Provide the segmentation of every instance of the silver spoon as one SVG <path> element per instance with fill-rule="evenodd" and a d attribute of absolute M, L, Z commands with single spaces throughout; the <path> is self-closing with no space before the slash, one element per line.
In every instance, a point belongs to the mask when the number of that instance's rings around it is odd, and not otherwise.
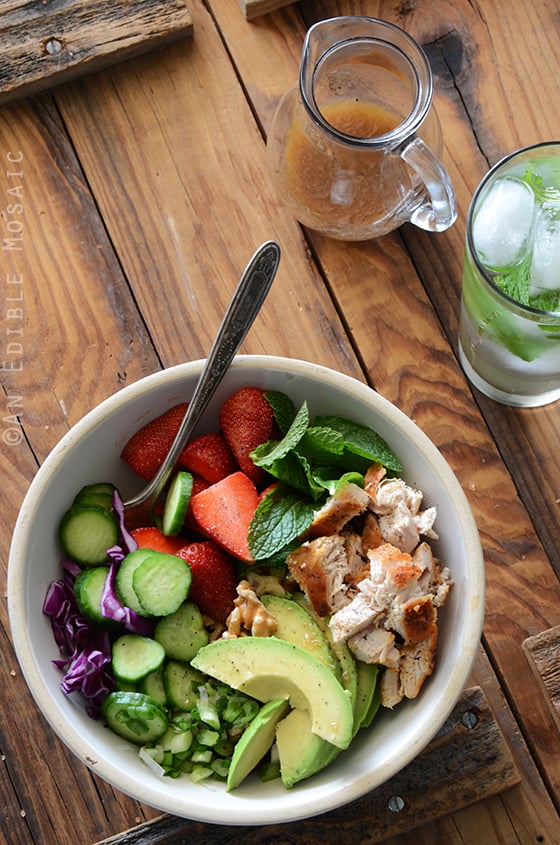
<path fill-rule="evenodd" d="M 262 305 L 273 281 L 280 261 L 280 247 L 273 241 L 267 241 L 258 248 L 245 269 L 234 292 L 197 383 L 186 413 L 169 451 L 156 474 L 146 487 L 134 497 L 123 504 L 127 512 L 134 508 L 152 506 L 166 484 L 180 454 L 226 372 Z"/>

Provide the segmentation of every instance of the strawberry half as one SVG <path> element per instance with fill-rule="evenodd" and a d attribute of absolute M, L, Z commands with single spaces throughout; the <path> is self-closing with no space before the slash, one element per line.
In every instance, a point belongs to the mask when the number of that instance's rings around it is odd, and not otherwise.
<path fill-rule="evenodd" d="M 192 580 L 189 592 L 188 599 L 196 604 L 201 612 L 217 622 L 225 624 L 228 616 L 234 607 L 234 601 L 237 596 L 236 586 L 237 581 L 235 564 L 230 556 L 211 541 L 193 542 L 183 548 L 177 553 L 190 567 L 192 574 Z"/>
<path fill-rule="evenodd" d="M 219 415 L 219 424 L 224 436 L 232 451 L 242 471 L 258 486 L 262 485 L 265 481 L 267 476 L 263 468 L 255 466 L 249 454 L 258 446 L 270 439 L 274 429 L 274 415 L 271 407 L 264 395 L 265 391 L 255 387 L 243 387 L 224 402 Z"/>
<path fill-rule="evenodd" d="M 175 536 L 165 536 L 158 528 L 147 526 L 133 529 L 130 533 L 138 545 L 138 548 L 148 549 L 174 555 L 185 546 L 185 540 Z"/>
<path fill-rule="evenodd" d="M 259 495 L 253 482 L 243 473 L 238 471 L 191 497 L 190 511 L 202 533 L 211 539 L 234 557 L 247 562 L 254 562 L 248 546 L 248 535 L 249 527 L 258 503 Z"/>
<path fill-rule="evenodd" d="M 196 473 L 210 483 L 215 483 L 234 472 L 239 468 L 231 450 L 222 434 L 215 432 L 210 432 L 194 439 L 185 446 L 179 457 L 179 463 Z"/>
<path fill-rule="evenodd" d="M 187 403 L 182 403 L 173 407 L 155 419 L 149 422 L 140 429 L 131 437 L 122 450 L 121 457 L 131 468 L 135 472 L 147 481 L 152 479 L 162 463 L 170 447 L 179 428 L 187 408 Z"/>

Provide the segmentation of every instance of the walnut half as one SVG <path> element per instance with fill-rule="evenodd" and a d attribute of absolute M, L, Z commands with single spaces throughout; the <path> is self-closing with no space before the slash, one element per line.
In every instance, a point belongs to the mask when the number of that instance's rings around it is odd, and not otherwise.
<path fill-rule="evenodd" d="M 267 611 L 248 581 L 242 580 L 237 586 L 238 595 L 234 602 L 234 608 L 226 621 L 227 629 L 222 635 L 223 638 L 235 638 L 243 636 L 255 636 L 266 637 L 271 635 L 276 631 L 277 623 L 273 616 Z"/>

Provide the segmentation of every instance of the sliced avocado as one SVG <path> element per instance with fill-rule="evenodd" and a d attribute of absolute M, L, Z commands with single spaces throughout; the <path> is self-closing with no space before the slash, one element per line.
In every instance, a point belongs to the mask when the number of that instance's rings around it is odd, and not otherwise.
<path fill-rule="evenodd" d="M 334 642 L 327 618 L 319 617 L 303 593 L 294 593 L 294 600 L 309 613 L 319 626 L 323 633 L 334 655 L 338 662 L 339 668 L 337 675 L 344 689 L 348 690 L 354 706 L 356 701 L 358 685 L 356 662 L 346 642 Z"/>
<path fill-rule="evenodd" d="M 370 712 L 375 694 L 377 685 L 378 667 L 376 664 L 368 664 L 360 661 L 356 661 L 357 675 L 358 682 L 357 693 L 354 708 L 354 734 L 362 727 Z"/>
<path fill-rule="evenodd" d="M 262 706 L 242 735 L 235 747 L 228 774 L 226 787 L 228 792 L 237 787 L 253 770 L 274 743 L 277 724 L 289 712 L 289 705 L 286 699 L 273 699 Z"/>
<path fill-rule="evenodd" d="M 368 728 L 376 715 L 381 706 L 381 698 L 379 684 L 376 684 L 374 692 L 368 711 L 362 721 L 361 728 Z"/>
<path fill-rule="evenodd" d="M 193 667 L 263 702 L 278 698 L 289 699 L 291 706 L 310 711 L 313 733 L 341 748 L 346 748 L 352 739 L 353 727 L 353 711 L 350 697 L 333 674 L 314 657 L 298 646 L 273 637 L 246 637 L 235 639 L 221 639 L 204 646 L 190 663 Z"/>
<path fill-rule="evenodd" d="M 277 746 L 280 764 L 282 782 L 286 788 L 291 788 L 294 784 L 315 774 L 326 766 L 340 753 L 340 749 L 315 734 L 311 730 L 311 716 L 307 710 L 294 709 L 279 723 L 276 729 Z"/>
<path fill-rule="evenodd" d="M 300 646 L 314 656 L 334 674 L 337 674 L 338 666 L 327 641 L 319 625 L 305 609 L 293 600 L 275 595 L 262 595 L 261 600 L 267 611 L 276 620 L 277 626 L 274 636 L 280 639 Z"/>

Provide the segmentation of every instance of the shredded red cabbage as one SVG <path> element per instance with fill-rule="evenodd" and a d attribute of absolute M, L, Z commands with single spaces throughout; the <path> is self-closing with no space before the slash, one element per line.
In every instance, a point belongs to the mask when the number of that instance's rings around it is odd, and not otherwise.
<path fill-rule="evenodd" d="M 153 632 L 153 622 L 146 618 L 139 615 L 134 611 L 121 603 L 116 593 L 115 586 L 115 580 L 118 569 L 125 555 L 120 547 L 116 546 L 108 550 L 111 561 L 101 600 L 101 612 L 107 619 L 122 623 L 129 632 L 147 636 L 151 636 Z"/>
<path fill-rule="evenodd" d="M 115 489 L 113 493 L 113 497 L 112 501 L 114 510 L 118 518 L 123 549 L 128 553 L 137 549 L 138 545 L 126 527 L 125 522 L 125 513 L 124 504 L 119 492 Z"/>
<path fill-rule="evenodd" d="M 111 658 L 111 643 L 108 633 L 89 624 L 79 613 L 73 589 L 76 565 L 69 561 L 63 561 L 63 579 L 51 583 L 44 600 L 43 611 L 50 618 L 54 637 L 62 657 L 52 662 L 64 673 L 60 686 L 65 693 L 80 692 L 86 700 L 86 712 L 93 718 L 98 718 L 101 704 L 106 695 L 115 688 L 115 681 L 109 669 Z"/>
<path fill-rule="evenodd" d="M 79 691 L 86 701 L 86 712 L 93 718 L 98 718 L 102 701 L 116 686 L 110 669 L 111 659 L 111 637 L 109 632 L 89 623 L 79 612 L 74 591 L 75 576 L 81 571 L 81 567 L 69 558 L 62 561 L 62 579 L 52 582 L 47 591 L 43 605 L 43 612 L 50 618 L 53 635 L 61 656 L 52 663 L 63 672 L 61 688 L 67 694 Z M 101 600 L 101 611 L 108 621 L 120 622 L 129 632 L 147 635 L 153 634 L 153 622 L 122 605 L 115 591 L 115 576 L 125 555 L 139 547 L 124 524 L 124 504 L 117 490 L 113 496 L 113 506 L 119 521 L 121 543 L 108 550 L 110 561 L 108 569 L 109 574 Z"/>

